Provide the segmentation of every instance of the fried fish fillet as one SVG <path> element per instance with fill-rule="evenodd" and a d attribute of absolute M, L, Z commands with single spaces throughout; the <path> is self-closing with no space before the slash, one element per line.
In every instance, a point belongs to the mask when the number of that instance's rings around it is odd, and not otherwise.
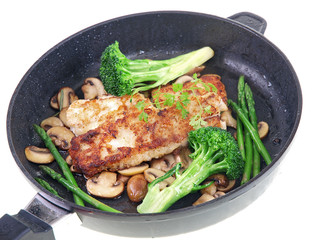
<path fill-rule="evenodd" d="M 210 113 L 203 112 L 202 116 L 209 126 L 223 127 L 220 117 L 220 112 L 227 109 L 226 103 L 227 99 L 225 88 L 218 75 L 205 75 L 200 78 L 204 83 L 211 83 L 216 86 L 218 92 L 208 91 L 204 90 L 201 86 L 194 91 L 195 95 L 190 95 L 190 103 L 185 107 L 189 113 L 186 118 L 182 118 L 181 111 L 174 105 L 159 109 L 154 106 L 149 99 L 140 94 L 134 95 L 130 102 L 130 96 L 124 96 L 119 99 L 118 109 L 113 109 L 98 119 L 103 123 L 98 126 L 81 135 L 74 137 L 71 142 L 71 148 L 69 152 L 73 161 L 74 167 L 89 177 L 104 170 L 114 171 L 138 165 L 145 161 L 149 161 L 154 158 L 159 158 L 170 153 L 181 146 L 187 143 L 188 132 L 194 129 L 189 123 L 191 118 L 201 111 L 201 106 L 204 108 L 210 105 Z M 103 108 L 102 106 L 107 105 L 108 98 L 93 100 L 85 103 L 85 107 L 78 111 L 85 115 L 86 111 L 90 112 L 90 119 L 88 119 L 87 125 L 94 126 L 90 121 L 96 122 L 91 115 L 93 111 L 97 111 L 94 115 L 99 114 L 99 109 Z M 146 107 L 144 110 L 148 115 L 148 122 L 144 121 L 138 118 L 142 111 L 135 106 L 137 102 L 144 101 Z M 171 85 L 164 86 L 157 92 L 159 99 L 163 99 L 166 93 L 179 94 L 174 92 Z M 182 87 L 189 88 L 191 83 L 186 82 Z M 95 106 L 100 105 L 96 110 L 92 110 L 91 105 Z M 70 128 L 77 129 L 74 118 L 74 125 Z M 82 118 L 80 125 L 86 122 Z"/>

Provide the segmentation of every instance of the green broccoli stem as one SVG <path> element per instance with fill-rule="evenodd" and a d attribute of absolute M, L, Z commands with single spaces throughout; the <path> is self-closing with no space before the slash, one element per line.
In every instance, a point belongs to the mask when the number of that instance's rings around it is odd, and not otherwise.
<path fill-rule="evenodd" d="M 245 157 L 245 166 L 241 184 L 243 184 L 249 181 L 251 177 L 252 168 L 253 156 L 253 145 L 251 137 L 249 131 L 245 127 L 244 132 L 244 137 Z M 243 75 L 239 77 L 238 86 L 238 93 L 239 105 L 243 111 L 246 117 L 248 118 L 248 112 L 245 95 L 244 89 L 245 87 L 244 77 Z"/>
<path fill-rule="evenodd" d="M 134 90 L 132 94 L 134 94 L 141 91 L 145 91 L 166 84 L 180 76 L 185 74 L 195 67 L 199 66 L 211 58 L 212 58 L 214 53 L 210 47 L 205 47 L 167 60 L 154 60 L 150 61 L 150 65 L 149 69 L 144 72 L 134 72 L 133 82 L 138 83 L 155 81 L 145 86 L 140 86 L 136 87 L 136 84 L 134 84 Z M 129 66 L 129 70 L 131 70 L 130 65 Z"/>
<path fill-rule="evenodd" d="M 146 91 L 157 87 L 161 85 L 164 85 L 191 70 L 195 67 L 199 66 L 213 57 L 214 52 L 210 47 L 206 47 L 181 55 L 168 59 L 160 60 L 138 59 L 129 59 L 119 50 L 119 44 L 116 40 L 115 43 L 108 46 L 107 47 L 102 54 L 99 72 L 100 77 L 105 89 L 108 93 L 116 96 L 131 95 L 141 91 Z"/>
<path fill-rule="evenodd" d="M 252 125 L 249 120 L 245 115 L 241 108 L 234 102 L 230 99 L 228 99 L 228 103 L 237 114 L 242 122 L 245 128 L 246 128 L 249 130 L 251 137 L 256 145 L 259 152 L 263 158 L 266 164 L 269 165 L 272 161 L 272 159 L 270 155 L 262 142 L 259 136 L 258 132 Z"/>
<path fill-rule="evenodd" d="M 41 138 L 45 144 L 46 146 L 51 152 L 62 171 L 65 177 L 71 182 L 75 185 L 77 185 L 77 183 L 65 160 L 63 158 L 55 146 L 51 139 L 45 131 L 44 129 L 39 126 L 35 124 L 33 126 L 36 132 Z M 75 203 L 81 206 L 84 206 L 84 204 L 82 200 L 75 194 L 74 195 L 74 199 Z"/>
<path fill-rule="evenodd" d="M 40 169 L 46 173 L 51 177 L 56 180 L 69 190 L 85 201 L 98 209 L 109 212 L 120 213 L 122 213 L 121 212 L 109 206 L 108 206 L 94 198 L 87 194 L 83 191 L 80 188 L 61 176 L 62 175 L 56 172 L 48 166 L 40 165 Z"/>
<path fill-rule="evenodd" d="M 253 97 L 253 95 L 251 89 L 248 84 L 245 84 L 245 89 L 244 89 L 247 102 L 248 106 L 249 115 L 250 121 L 254 128 L 255 128 L 257 132 L 258 130 L 257 118 L 255 108 L 255 103 Z M 254 177 L 260 173 L 260 155 L 256 145 L 255 143 L 253 146 L 253 162 L 252 173 L 252 177 Z"/>
<path fill-rule="evenodd" d="M 227 167 L 224 163 L 224 161 L 214 164 L 217 160 L 223 156 L 223 151 L 220 150 L 214 153 L 212 149 L 208 148 L 209 149 L 203 149 L 201 154 L 196 158 L 192 162 L 188 168 L 180 175 L 176 176 L 176 180 L 168 187 L 160 191 L 158 184 L 152 184 L 148 189 L 148 193 L 142 203 L 136 208 L 139 213 L 151 213 L 164 212 L 171 206 L 180 199 L 192 192 L 199 189 L 199 185 L 208 177 L 213 174 L 226 169 Z M 214 157 L 210 157 L 213 153 Z"/>

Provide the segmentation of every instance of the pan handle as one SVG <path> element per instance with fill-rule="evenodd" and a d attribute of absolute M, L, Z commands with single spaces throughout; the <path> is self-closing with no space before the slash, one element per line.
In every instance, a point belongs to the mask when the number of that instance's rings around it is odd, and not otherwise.
<path fill-rule="evenodd" d="M 240 12 L 229 17 L 229 19 L 236 21 L 258 32 L 262 34 L 264 34 L 265 30 L 266 30 L 267 24 L 266 20 L 259 16 L 249 12 Z"/>
<path fill-rule="evenodd" d="M 44 222 L 30 213 L 24 210 L 20 210 L 18 214 L 12 216 L 7 214 L 4 215 L 0 220 L 0 239 L 13 240 L 29 240 L 34 239 L 32 240 L 38 239 L 36 240 L 44 239 L 53 240 L 55 239 L 52 227 L 48 224 Z"/>
<path fill-rule="evenodd" d="M 44 239 L 49 240 L 55 240 L 55 239 L 52 227 L 50 225 L 62 217 L 70 212 L 55 205 L 49 202 L 39 194 L 37 194 L 24 210 L 20 210 L 18 214 L 12 216 L 7 214 L 3 215 L 0 221 L 0 240 L 4 239 L 7 240 L 40 240 Z"/>

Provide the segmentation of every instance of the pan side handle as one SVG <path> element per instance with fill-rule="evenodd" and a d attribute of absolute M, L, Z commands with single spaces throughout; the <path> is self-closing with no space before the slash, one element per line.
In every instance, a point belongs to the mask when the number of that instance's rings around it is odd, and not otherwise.
<path fill-rule="evenodd" d="M 259 16 L 249 12 L 240 12 L 229 17 L 229 19 L 236 21 L 258 32 L 262 34 L 264 34 L 265 30 L 266 30 L 267 24 L 266 20 Z"/>
<path fill-rule="evenodd" d="M 14 215 L 4 214 L 0 220 L 0 240 L 44 240 L 55 240 L 55 239 L 52 227 L 50 225 L 64 216 L 70 212 L 55 205 L 49 202 L 39 194 L 37 194 L 28 205 L 24 210 L 20 210 L 18 214 Z"/>
<path fill-rule="evenodd" d="M 0 239 L 13 240 L 32 240 L 30 239 L 37 240 L 44 239 L 53 240 L 55 239 L 52 227 L 48 224 L 44 222 L 30 213 L 24 210 L 20 210 L 18 214 L 12 216 L 7 214 L 4 215 L 0 220 Z"/>

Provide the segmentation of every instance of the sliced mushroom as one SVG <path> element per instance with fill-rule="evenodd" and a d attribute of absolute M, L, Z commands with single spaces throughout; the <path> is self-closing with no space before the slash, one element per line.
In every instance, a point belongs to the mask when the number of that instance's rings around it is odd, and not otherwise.
<path fill-rule="evenodd" d="M 183 84 L 187 82 L 189 82 L 193 80 L 194 80 L 192 76 L 188 75 L 184 75 L 178 78 L 177 79 L 175 82 L 177 84 Z"/>
<path fill-rule="evenodd" d="M 87 78 L 84 80 L 84 84 L 82 85 L 81 90 L 83 91 L 85 100 L 86 99 L 93 99 L 97 97 L 100 97 L 107 94 L 101 81 L 97 78 L 94 78 L 90 77 L 92 78 Z"/>
<path fill-rule="evenodd" d="M 190 149 L 187 147 L 183 147 L 177 152 L 173 152 L 174 156 L 175 156 L 175 160 L 177 163 L 181 162 L 181 168 L 185 169 L 188 168 L 192 161 L 192 157 L 191 159 L 189 156 L 191 153 Z"/>
<path fill-rule="evenodd" d="M 86 183 L 86 187 L 89 193 L 95 196 L 101 197 L 104 198 L 115 198 L 119 196 L 124 190 L 124 183 L 120 181 L 117 181 L 117 174 L 113 172 L 102 171 L 98 176 L 95 176 L 88 179 Z"/>
<path fill-rule="evenodd" d="M 51 127 L 47 132 L 47 133 L 53 142 L 56 146 L 63 150 L 67 150 L 70 148 L 71 144 L 71 140 L 74 136 L 74 135 L 70 130 L 65 127 Z"/>
<path fill-rule="evenodd" d="M 165 172 L 158 169 L 152 168 L 148 168 L 148 169 L 144 171 L 144 174 L 145 178 L 149 183 L 153 181 L 157 178 L 162 176 L 166 173 Z M 161 190 L 170 185 L 175 179 L 172 177 L 170 177 L 166 179 L 159 183 L 159 189 Z"/>
<path fill-rule="evenodd" d="M 218 191 L 227 192 L 231 190 L 235 186 L 236 180 L 230 180 L 229 179 L 228 184 L 226 187 L 220 186 L 217 187 L 217 189 Z"/>
<path fill-rule="evenodd" d="M 63 108 L 67 107 L 74 101 L 78 99 L 78 98 L 73 89 L 69 87 L 64 87 L 60 89 L 57 95 L 57 99 L 59 108 Z"/>
<path fill-rule="evenodd" d="M 72 159 L 70 155 L 68 155 L 65 160 L 66 161 L 68 165 L 72 165 L 73 161 L 72 163 Z"/>
<path fill-rule="evenodd" d="M 148 168 L 149 168 L 149 165 L 147 163 L 143 163 L 137 166 L 121 170 L 117 171 L 122 175 L 127 176 L 131 176 L 142 173 Z"/>
<path fill-rule="evenodd" d="M 203 65 L 199 66 L 198 66 L 192 69 L 188 72 L 185 74 L 188 75 L 193 76 L 194 73 L 197 73 L 198 74 L 205 69 L 205 66 Z"/>
<path fill-rule="evenodd" d="M 53 162 L 54 158 L 49 149 L 45 148 L 41 148 L 34 146 L 29 146 L 25 148 L 25 152 L 26 158 L 30 161 L 34 163 L 43 164 L 47 164 Z"/>
<path fill-rule="evenodd" d="M 50 100 L 50 106 L 55 109 L 59 109 L 58 101 L 57 96 L 59 94 L 55 94 Z"/>
<path fill-rule="evenodd" d="M 127 183 L 130 178 L 130 176 L 126 176 L 119 174 L 117 176 L 117 181 L 120 181 L 124 183 L 124 184 L 128 184 Z"/>
<path fill-rule="evenodd" d="M 231 113 L 231 109 L 228 109 L 228 110 L 221 113 L 221 120 L 225 122 L 226 124 L 226 126 L 231 127 L 236 129 L 237 125 L 237 123 L 236 119 L 234 119 Z"/>
<path fill-rule="evenodd" d="M 217 188 L 215 184 L 214 183 L 212 184 L 207 187 L 203 189 L 201 189 L 201 193 L 204 194 L 206 193 L 213 196 L 216 192 L 217 190 Z M 204 183 L 204 184 L 209 183 L 209 181 L 205 182 Z"/>
<path fill-rule="evenodd" d="M 82 172 L 73 165 L 70 166 L 70 171 L 76 173 L 80 173 Z"/>
<path fill-rule="evenodd" d="M 134 202 L 138 202 L 142 201 L 147 193 L 148 189 L 148 183 L 145 178 L 143 174 L 139 174 L 132 176 L 129 180 L 127 186 L 127 193 L 130 200 Z"/>
<path fill-rule="evenodd" d="M 267 136 L 267 135 L 269 131 L 269 127 L 267 123 L 263 121 L 262 121 L 258 123 L 258 130 L 259 136 L 261 139 Z"/>
<path fill-rule="evenodd" d="M 215 182 L 214 184 L 218 187 L 216 188 L 222 187 L 224 188 L 228 186 L 229 182 L 229 181 L 225 174 L 215 174 L 211 175 L 208 179 L 209 180 L 214 180 Z"/>
<path fill-rule="evenodd" d="M 216 198 L 211 195 L 207 193 L 203 193 L 205 194 L 202 194 L 200 198 L 197 198 L 199 199 L 192 204 L 194 206 L 196 206 L 204 203 L 215 199 Z"/>
<path fill-rule="evenodd" d="M 212 196 L 215 198 L 221 197 L 221 196 L 225 195 L 225 192 L 219 191 L 218 191 Z"/>
<path fill-rule="evenodd" d="M 63 123 L 66 127 L 70 127 L 70 125 L 68 121 L 67 114 L 68 107 L 66 107 L 62 109 L 61 110 L 59 114 L 59 118 Z"/>
<path fill-rule="evenodd" d="M 176 159 L 174 155 L 173 154 L 169 154 L 161 158 L 157 159 L 153 159 L 150 164 L 151 169 L 152 168 L 155 168 L 165 172 L 169 171 L 169 170 L 177 164 Z"/>
<path fill-rule="evenodd" d="M 55 117 L 50 117 L 48 118 L 43 120 L 40 125 L 45 131 L 47 131 L 51 128 L 53 127 L 60 126 L 62 127 L 64 125 L 62 121 L 59 118 Z"/>

